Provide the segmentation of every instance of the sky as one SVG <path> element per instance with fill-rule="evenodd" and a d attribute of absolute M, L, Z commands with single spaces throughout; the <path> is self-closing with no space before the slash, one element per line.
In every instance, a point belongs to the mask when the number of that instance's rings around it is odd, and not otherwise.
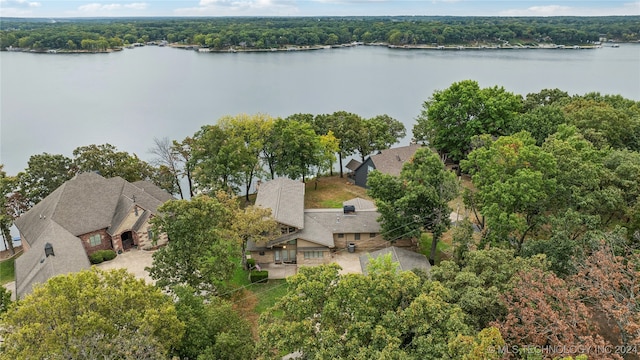
<path fill-rule="evenodd" d="M 601 0 L 597 1 L 581 0 L 500 0 L 496 1 L 482 0 L 180 0 L 139 0 L 125 1 L 109 0 L 105 1 L 85 0 L 0 0 L 0 17 L 27 17 L 50 18 L 87 17 L 141 17 L 164 16 L 201 16 L 205 17 L 226 16 L 393 16 L 397 15 L 458 16 L 597 16 L 620 15 L 640 15 L 640 0 Z"/>

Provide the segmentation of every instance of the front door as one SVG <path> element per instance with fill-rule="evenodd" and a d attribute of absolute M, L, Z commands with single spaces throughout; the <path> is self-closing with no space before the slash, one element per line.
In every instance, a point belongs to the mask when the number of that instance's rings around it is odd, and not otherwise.
<path fill-rule="evenodd" d="M 133 234 L 131 231 L 127 231 L 122 234 L 121 237 L 123 249 L 124 251 L 128 250 L 132 248 L 134 244 Z"/>

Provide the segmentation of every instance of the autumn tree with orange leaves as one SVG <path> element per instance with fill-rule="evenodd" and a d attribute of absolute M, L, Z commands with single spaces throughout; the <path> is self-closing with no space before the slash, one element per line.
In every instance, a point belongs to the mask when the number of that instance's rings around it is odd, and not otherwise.
<path fill-rule="evenodd" d="M 569 353 L 562 355 L 577 355 L 589 348 L 605 348 L 606 342 L 590 322 L 589 309 L 580 301 L 578 292 L 571 289 L 570 285 L 551 272 L 533 268 L 519 273 L 514 288 L 503 296 L 503 300 L 509 312 L 505 319 L 493 323 L 500 331 L 506 343 L 510 346 L 517 346 L 522 349 L 533 346 L 543 349 L 543 358 L 554 358 L 560 354 L 545 353 L 544 349 L 558 347 Z M 603 359 L 622 359 L 616 354 L 601 354 Z"/>

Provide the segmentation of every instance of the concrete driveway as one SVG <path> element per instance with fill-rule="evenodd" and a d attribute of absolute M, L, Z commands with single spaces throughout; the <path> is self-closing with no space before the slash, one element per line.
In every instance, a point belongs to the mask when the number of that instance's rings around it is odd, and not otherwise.
<path fill-rule="evenodd" d="M 155 282 L 144 268 L 152 265 L 152 256 L 155 251 L 151 251 L 132 249 L 117 256 L 113 260 L 104 262 L 95 266 L 103 270 L 116 269 L 122 268 L 126 269 L 136 277 L 144 280 L 149 284 L 155 284 Z"/>

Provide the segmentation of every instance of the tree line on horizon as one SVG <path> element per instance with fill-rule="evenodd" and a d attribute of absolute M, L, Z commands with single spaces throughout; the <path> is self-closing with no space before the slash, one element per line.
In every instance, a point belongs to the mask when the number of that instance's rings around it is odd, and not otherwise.
<path fill-rule="evenodd" d="M 345 44 L 353 42 L 380 43 L 395 45 L 502 45 L 506 43 L 526 45 L 549 44 L 568 45 L 582 45 L 596 42 L 602 37 L 617 41 L 628 42 L 640 40 L 640 21 L 638 16 L 579 17 L 457 17 L 399 16 L 395 17 L 302 17 L 284 18 L 272 17 L 230 18 L 160 18 L 58 19 L 54 22 L 37 19 L 4 18 L 0 25 L 0 50 L 4 51 L 8 47 L 37 50 L 54 49 L 73 51 L 103 51 L 136 43 L 165 40 L 171 43 L 195 45 L 216 49 L 240 48 L 255 49 L 275 49 L 290 46 L 309 46 Z"/>

